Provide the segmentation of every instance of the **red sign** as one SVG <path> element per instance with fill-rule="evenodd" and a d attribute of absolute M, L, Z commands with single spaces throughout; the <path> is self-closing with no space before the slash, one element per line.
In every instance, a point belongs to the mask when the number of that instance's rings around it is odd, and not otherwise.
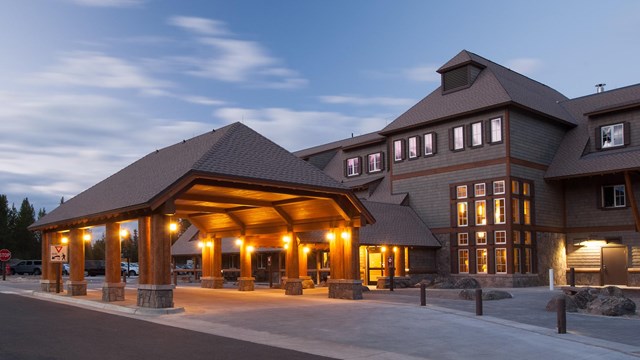
<path fill-rule="evenodd" d="M 0 252 L 0 261 L 5 262 L 10 260 L 11 258 L 11 252 L 7 249 L 1 249 Z"/>

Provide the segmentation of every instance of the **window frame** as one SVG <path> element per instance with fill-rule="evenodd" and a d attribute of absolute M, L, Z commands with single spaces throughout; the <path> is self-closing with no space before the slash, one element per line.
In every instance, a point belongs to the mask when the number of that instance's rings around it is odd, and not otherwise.
<path fill-rule="evenodd" d="M 512 211 L 512 223 L 515 224 L 520 224 L 522 220 L 521 218 L 520 205 L 520 200 L 521 199 L 513 197 L 512 200 L 511 213 Z"/>
<path fill-rule="evenodd" d="M 493 184 L 493 194 L 496 195 L 501 195 L 506 193 L 506 189 L 505 180 L 495 180 L 497 181 L 493 181 L 492 186 Z M 497 190 L 497 187 L 495 186 L 501 186 L 502 188 L 502 190 Z"/>
<path fill-rule="evenodd" d="M 360 157 L 358 156 L 354 156 L 356 157 L 347 158 L 346 161 L 346 177 L 353 177 L 361 175 Z M 349 162 L 353 160 L 354 160 L 356 161 L 355 166 L 352 167 Z M 353 167 L 354 173 L 350 173 L 350 171 Z"/>
<path fill-rule="evenodd" d="M 467 233 L 458 233 L 457 236 L 457 242 L 458 246 L 469 246 L 469 234 Z M 463 238 L 466 238 L 466 241 L 463 240 Z"/>
<path fill-rule="evenodd" d="M 469 249 L 458 249 L 458 273 L 464 274 L 468 274 L 469 272 Z M 463 264 L 461 254 L 466 254 L 465 259 L 466 257 L 466 263 Z M 465 269 L 464 272 L 462 266 L 464 265 Z"/>
<path fill-rule="evenodd" d="M 474 148 L 477 147 L 481 147 L 483 144 L 483 126 L 482 121 L 477 121 L 479 122 L 475 122 L 470 125 L 470 147 Z"/>
<path fill-rule="evenodd" d="M 624 123 L 615 123 L 617 124 L 606 125 L 600 126 L 600 135 L 599 139 L 600 143 L 600 149 L 610 149 L 625 146 L 625 128 Z M 610 129 L 611 133 L 611 145 L 605 145 L 604 139 L 604 135 L 605 129 Z M 615 140 L 616 140 L 615 134 L 616 128 L 620 128 L 620 138 L 619 136 L 620 143 L 616 144 Z"/>
<path fill-rule="evenodd" d="M 475 184 L 474 185 L 474 196 L 477 197 L 482 197 L 486 196 L 486 183 L 477 183 Z M 478 186 L 481 185 L 482 187 L 482 193 L 480 194 L 478 190 Z"/>
<path fill-rule="evenodd" d="M 475 234 L 475 244 L 478 245 L 487 245 L 487 232 L 485 231 L 477 231 Z M 481 237 L 478 235 L 480 234 L 483 233 L 484 235 L 485 236 Z M 483 240 L 480 240 L 481 239 Z"/>
<path fill-rule="evenodd" d="M 506 224 L 506 219 L 505 208 L 506 210 L 505 198 L 494 198 L 493 201 L 494 205 L 493 209 L 494 219 L 494 224 Z M 500 207 L 500 211 L 496 211 L 498 210 L 498 202 L 501 202 L 502 204 Z"/>
<path fill-rule="evenodd" d="M 423 147 L 424 157 L 436 155 L 437 151 L 437 144 L 436 133 L 434 132 L 430 132 L 423 135 Z M 431 149 L 427 150 L 427 143 L 431 144 L 430 145 L 430 148 Z M 429 139 L 429 141 L 426 140 Z"/>
<path fill-rule="evenodd" d="M 627 207 L 627 201 L 626 186 L 623 184 L 617 184 L 613 185 L 605 185 L 601 186 L 600 194 L 601 194 L 600 202 L 602 209 L 621 209 Z M 605 202 L 606 197 L 605 192 L 606 189 L 611 189 L 613 193 L 612 194 L 613 205 L 607 206 Z M 622 197 L 623 203 L 621 204 L 618 203 L 618 199 L 620 198 L 616 193 L 616 188 L 622 188 Z"/>
<path fill-rule="evenodd" d="M 490 144 L 494 144 L 501 143 L 503 140 L 502 127 L 502 117 L 498 117 L 489 120 L 489 142 Z"/>
<path fill-rule="evenodd" d="M 469 213 L 468 204 L 467 202 L 459 202 L 456 204 L 456 208 L 457 226 L 460 227 L 465 227 L 469 226 L 468 217 Z M 464 206 L 464 213 L 461 212 L 461 206 Z"/>
<path fill-rule="evenodd" d="M 501 245 L 503 244 L 507 244 L 506 230 L 497 230 L 495 231 L 494 232 L 494 244 Z M 501 238 L 505 239 L 503 240 L 497 240 Z M 498 236 L 498 234 L 500 234 L 504 236 Z"/>
<path fill-rule="evenodd" d="M 507 273 L 507 266 L 508 262 L 507 255 L 507 249 L 505 248 L 496 248 L 495 251 L 495 270 L 496 274 L 503 274 Z M 498 271 L 499 267 L 504 267 L 504 271 Z M 502 256 L 498 256 L 499 252 L 505 254 Z M 504 259 L 504 262 L 499 262 L 499 259 Z"/>
<path fill-rule="evenodd" d="M 474 202 L 475 216 L 475 225 L 480 226 L 488 225 L 487 224 L 487 213 L 486 200 L 477 200 Z M 480 214 L 480 212 L 478 206 L 478 205 L 483 204 L 483 214 Z M 482 216 L 482 220 L 480 222 L 480 216 Z"/>
<path fill-rule="evenodd" d="M 480 274 L 484 274 L 488 273 L 488 252 L 487 248 L 483 248 L 479 249 L 476 249 L 476 273 Z M 482 257 L 483 261 L 482 262 L 480 261 L 481 257 L 480 254 L 483 253 Z M 484 265 L 484 270 L 481 270 L 481 265 Z"/>
<path fill-rule="evenodd" d="M 384 161 L 383 152 L 379 151 L 381 152 L 377 152 L 373 153 L 367 155 L 367 172 L 370 173 L 375 173 L 380 172 L 384 170 Z M 373 169 L 371 167 L 372 162 L 371 161 L 372 156 L 377 156 L 375 155 L 379 155 L 379 168 Z M 378 163 L 378 161 L 377 161 L 373 163 Z"/>
<path fill-rule="evenodd" d="M 421 155 L 420 150 L 420 145 L 419 136 L 412 136 L 408 138 L 407 145 L 407 155 L 409 160 L 417 159 Z M 412 157 L 412 147 L 415 153 Z M 412 144 L 413 141 L 413 146 Z"/>
<path fill-rule="evenodd" d="M 453 139 L 452 144 L 453 144 L 452 149 L 454 151 L 460 151 L 464 150 L 465 146 L 464 135 L 464 126 L 462 125 L 460 126 L 453 127 L 452 132 Z M 459 129 L 459 135 L 457 132 Z"/>
<path fill-rule="evenodd" d="M 525 199 L 521 202 L 523 203 L 522 220 L 525 225 L 531 225 L 532 221 L 532 217 L 531 200 L 527 199 Z"/>
<path fill-rule="evenodd" d="M 393 141 L 393 150 L 394 162 L 401 162 L 405 160 L 405 143 L 404 139 L 398 139 Z M 398 150 L 398 146 L 399 144 L 399 148 Z"/>
<path fill-rule="evenodd" d="M 464 199 L 468 198 L 468 189 L 467 185 L 458 185 L 460 186 L 456 186 L 456 199 Z M 464 195 L 461 195 L 461 190 L 464 189 Z"/>

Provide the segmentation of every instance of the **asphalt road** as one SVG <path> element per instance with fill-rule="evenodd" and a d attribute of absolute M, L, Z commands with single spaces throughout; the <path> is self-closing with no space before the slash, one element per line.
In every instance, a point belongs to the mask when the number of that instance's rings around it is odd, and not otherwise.
<path fill-rule="evenodd" d="M 272 359 L 284 360 L 289 359 L 312 360 L 329 358 L 217 336 L 155 324 L 130 318 L 103 313 L 10 294 L 0 294 L 0 359 L 6 360 L 55 359 L 90 359 L 94 360 L 109 359 L 257 359 L 265 360 Z"/>

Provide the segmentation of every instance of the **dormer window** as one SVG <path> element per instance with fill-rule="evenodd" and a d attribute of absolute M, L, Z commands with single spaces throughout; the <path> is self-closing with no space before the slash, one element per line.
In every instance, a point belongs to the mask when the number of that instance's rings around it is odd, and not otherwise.
<path fill-rule="evenodd" d="M 468 64 L 442 73 L 442 88 L 444 93 L 463 89 L 468 87 L 472 85 L 475 80 L 478 76 L 482 69 L 474 64 Z"/>
<path fill-rule="evenodd" d="M 620 146 L 624 145 L 624 128 L 623 124 L 614 124 L 616 125 L 602 126 L 600 132 L 601 138 L 601 148 L 607 148 Z"/>

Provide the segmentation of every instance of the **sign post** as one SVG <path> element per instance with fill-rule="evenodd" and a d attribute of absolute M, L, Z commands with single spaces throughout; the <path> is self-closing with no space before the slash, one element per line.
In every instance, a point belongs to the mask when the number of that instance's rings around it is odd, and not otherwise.
<path fill-rule="evenodd" d="M 57 268 L 56 279 L 56 293 L 60 293 L 61 283 L 61 271 L 62 263 L 66 263 L 68 260 L 68 246 L 64 245 L 50 245 L 50 262 L 58 264 Z"/>
<path fill-rule="evenodd" d="M 10 260 L 11 258 L 11 252 L 7 249 L 1 249 L 0 252 L 0 262 L 2 262 L 2 277 L 3 281 L 6 281 L 6 273 L 7 271 L 6 266 L 6 262 Z"/>

